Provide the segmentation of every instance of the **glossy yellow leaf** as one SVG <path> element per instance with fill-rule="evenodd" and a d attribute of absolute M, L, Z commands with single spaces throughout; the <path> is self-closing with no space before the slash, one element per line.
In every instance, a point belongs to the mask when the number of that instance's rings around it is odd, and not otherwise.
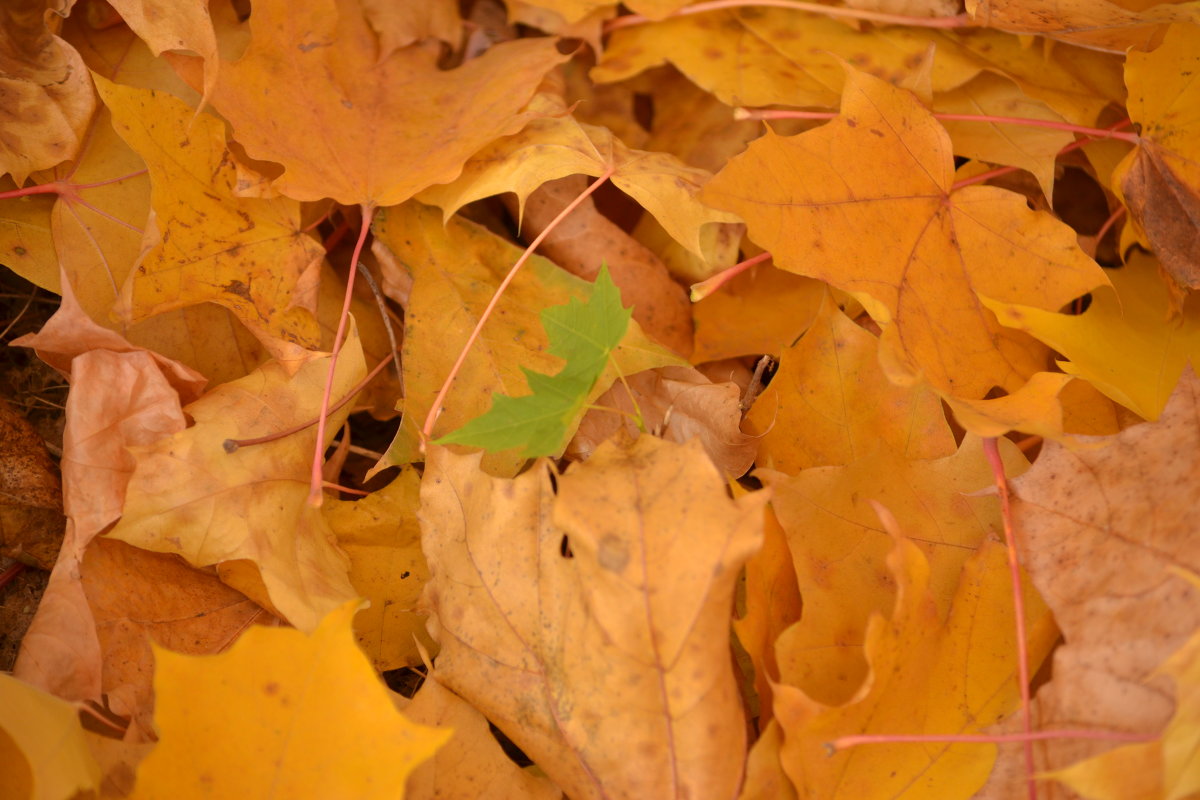
<path fill-rule="evenodd" d="M 499 43 L 453 70 L 437 69 L 441 44 L 432 41 L 395 50 L 384 58 L 377 57 L 379 46 L 357 0 L 316 0 L 299 5 L 281 0 L 260 1 L 251 20 L 251 44 L 236 62 L 222 61 L 212 103 L 232 125 L 234 136 L 252 157 L 281 163 L 286 171 L 273 185 L 287 196 L 300 200 L 332 198 L 343 204 L 396 205 L 432 184 L 454 180 L 464 161 L 495 138 L 518 131 L 531 116 L 521 111 L 545 73 L 567 58 L 556 51 L 554 39 L 528 39 Z"/>
<path fill-rule="evenodd" d="M 745 722 L 729 649 L 729 614 L 740 567 L 760 545 L 764 492 L 731 501 L 721 478 L 695 441 L 679 446 L 644 435 L 630 445 L 603 444 L 589 459 L 557 477 L 544 459 L 512 481 L 491 478 L 480 471 L 477 457 L 461 457 L 431 446 L 422 487 L 422 542 L 433 573 L 426 597 L 437 618 L 435 636 L 442 646 L 434 677 L 489 717 L 572 798 L 731 797 L 741 782 L 746 745 Z"/>
<path fill-rule="evenodd" d="M 1090 306 L 1080 315 L 1059 314 L 1022 305 L 984 301 L 1002 323 L 1025 330 L 1062 354 L 1061 369 L 1088 381 L 1109 397 L 1148 420 L 1158 419 L 1187 362 L 1200 363 L 1200 302 L 1194 297 L 1188 299 L 1181 314 L 1171 314 L 1171 290 L 1164 282 L 1154 257 L 1135 251 L 1122 268 L 1108 271 L 1112 286 L 1094 290 Z"/>
<path fill-rule="evenodd" d="M 212 390 L 184 409 L 196 422 L 192 427 L 133 451 L 138 463 L 128 485 L 122 519 L 108 535 L 142 548 L 179 554 L 198 567 L 246 559 L 256 566 L 273 605 L 297 628 L 312 630 L 326 612 L 357 595 L 347 578 L 349 559 L 338 547 L 321 511 L 308 505 L 309 473 L 315 441 L 315 425 L 279 439 L 226 452 L 224 441 L 272 435 L 316 418 L 328 370 L 328 356 L 312 358 L 292 376 L 276 361 L 266 363 L 246 377 Z M 331 396 L 342 398 L 366 372 L 356 335 L 342 348 Z M 327 437 L 332 438 L 350 410 L 345 407 L 331 414 Z M 234 585 L 254 598 L 255 586 Z"/>
<path fill-rule="evenodd" d="M 1020 702 L 1010 580 L 1004 546 L 987 540 L 962 563 L 961 578 L 956 574 L 948 614 L 930 590 L 930 568 L 918 545 L 898 534 L 886 563 L 898 587 L 890 619 L 874 612 L 867 628 L 863 650 L 871 671 L 859 691 L 841 704 L 825 705 L 791 685 L 775 686 L 775 711 L 785 737 L 779 754 L 784 770 L 802 797 L 826 800 L 874 797 L 971 797 L 985 782 L 996 758 L 995 744 L 908 743 L 868 744 L 829 755 L 826 744 L 840 736 L 860 734 L 970 734 L 1015 712 Z M 1031 589 L 1025 596 L 1030 665 L 1035 670 L 1048 653 L 1058 634 L 1048 610 Z"/>
<path fill-rule="evenodd" d="M 923 385 L 900 387 L 891 383 L 878 365 L 878 340 L 848 318 L 827 293 L 817 317 L 799 342 L 784 351 L 776 375 L 746 416 L 747 431 L 761 435 L 757 464 L 792 475 L 809 467 L 848 464 L 879 448 L 885 448 L 908 459 L 930 459 L 949 455 L 957 449 L 938 396 Z"/>
<path fill-rule="evenodd" d="M 405 389 L 403 424 L 385 458 L 386 463 L 399 464 L 419 460 L 418 434 L 435 395 L 500 282 L 521 253 L 521 249 L 474 223 L 455 217 L 445 225 L 438 210 L 413 202 L 381 212 L 375 223 L 376 235 L 408 269 L 413 285 L 407 302 L 402 360 Z M 433 432 L 434 438 L 454 430 L 489 410 L 492 392 L 518 396 L 530 393 L 522 367 L 549 375 L 558 371 L 564 362 L 546 352 L 548 341 L 539 316 L 543 309 L 583 297 L 584 282 L 536 255 L 529 259 L 501 298 L 496 311 L 469 354 L 448 396 Z M 613 353 L 613 363 L 595 385 L 593 397 L 603 393 L 618 377 L 681 361 L 646 338 L 635 321 L 631 321 L 624 340 Z M 490 473 L 513 475 L 526 460 L 517 451 L 505 451 L 485 456 L 483 464 Z"/>
<path fill-rule="evenodd" d="M 305 349 L 320 345 L 315 317 L 316 285 L 324 249 L 301 229 L 299 203 L 285 198 L 263 199 L 237 197 L 237 171 L 226 148 L 224 125 L 211 115 L 200 115 L 170 95 L 118 85 L 96 76 L 98 91 L 113 115 L 115 129 L 143 158 L 149 167 L 158 240 L 144 253 L 123 289 L 121 310 L 132 322 L 165 311 L 207 301 L 225 305 L 282 360 L 302 359 Z"/>
<path fill-rule="evenodd" d="M 1171 26 L 1160 46 L 1149 53 L 1130 51 L 1126 68 L 1126 81 L 1129 89 L 1128 106 L 1130 119 L 1140 126 L 1140 145 L 1124 159 L 1113 174 L 1113 187 L 1121 195 L 1142 238 L 1156 252 L 1166 270 L 1185 288 L 1200 288 L 1200 96 L 1200 82 L 1194 77 L 1200 69 L 1200 24 Z M 1200 23 L 1200 12 L 1192 12 Z"/>
<path fill-rule="evenodd" d="M 1106 281 L 1102 270 L 1076 246 L 1074 231 L 1048 214 L 1030 210 L 1022 196 L 988 185 L 953 189 L 953 162 L 948 135 L 912 94 L 849 68 L 841 114 L 827 125 L 790 138 L 768 133 L 714 177 L 702 194 L 703 201 L 734 211 L 746 220 L 750 238 L 772 253 L 777 267 L 822 279 L 853 294 L 885 330 L 882 341 L 898 370 L 921 376 L 942 394 L 977 399 L 996 386 L 1013 392 L 1043 366 L 1046 351 L 1031 338 L 1000 326 L 982 304 L 981 296 L 1056 309 Z"/>
<path fill-rule="evenodd" d="M 250 797 L 327 798 L 403 798 L 405 781 L 415 766 L 432 756 L 452 732 L 416 725 L 395 710 L 384 686 L 354 642 L 350 624 L 358 603 L 352 601 L 329 612 L 310 636 L 292 629 L 250 628 L 225 654 L 203 657 L 184 656 L 156 647 L 156 718 L 160 741 L 138 768 L 134 800 Z"/>
<path fill-rule="evenodd" d="M 426 615 L 416 612 L 417 601 L 428 578 L 428 568 L 420 548 L 420 532 L 417 520 L 420 478 L 414 468 L 405 466 L 389 485 L 355 502 L 328 500 L 323 510 L 329 525 L 350 560 L 349 579 L 355 590 L 371 604 L 355 615 L 354 626 L 357 641 L 376 669 L 382 671 L 423 664 L 417 643 L 435 655 L 436 649 L 425 630 Z"/>
<path fill-rule="evenodd" d="M 26 684 L 6 674 L 0 673 L 0 796 L 17 800 L 66 800 L 81 793 L 99 789 L 101 773 L 88 748 L 76 706 Z"/>
<path fill-rule="evenodd" d="M 871 503 L 880 503 L 898 519 L 901 529 L 912 532 L 913 544 L 921 549 L 929 574 L 929 590 L 938 611 L 947 611 L 965 561 L 976 547 L 1001 525 L 996 497 L 971 495 L 994 484 L 978 439 L 968 436 L 956 454 L 939 460 L 910 460 L 883 448 L 846 466 L 808 469 L 793 478 L 761 469 L 756 473 L 774 492 L 773 507 L 786 533 L 804 604 L 803 623 L 785 631 L 778 645 L 779 664 L 785 679 L 819 702 L 835 704 L 847 701 L 860 687 L 867 671 L 861 650 L 870 614 L 887 612 L 894 600 L 895 582 L 884 563 L 893 543 Z M 1005 444 L 1001 447 L 1010 476 L 1020 473 L 1026 462 L 1013 445 Z"/>

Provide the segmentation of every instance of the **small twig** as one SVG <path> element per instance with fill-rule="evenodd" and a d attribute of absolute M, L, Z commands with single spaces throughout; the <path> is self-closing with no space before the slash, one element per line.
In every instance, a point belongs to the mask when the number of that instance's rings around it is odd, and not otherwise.
<path fill-rule="evenodd" d="M 15 562 L 0 572 L 0 588 L 2 588 L 18 576 L 27 566 L 21 562 Z"/>
<path fill-rule="evenodd" d="M 866 744 L 899 743 L 1010 743 L 1062 739 L 1081 739 L 1132 742 L 1152 741 L 1158 737 L 1152 735 L 1110 731 L 1101 731 L 1082 729 L 1064 729 L 1058 730 L 1013 734 L 912 735 L 870 734 L 845 736 L 826 743 L 826 749 L 832 754 L 839 751 Z"/>
<path fill-rule="evenodd" d="M 342 307 L 330 357 L 328 370 L 321 403 L 321 409 L 317 422 L 317 434 L 310 474 L 310 490 L 307 503 L 312 507 L 319 508 L 323 502 L 322 491 L 322 469 L 325 449 L 323 445 L 333 383 L 335 379 L 337 362 L 345 339 L 353 296 L 353 287 L 358 270 L 352 267 L 349 271 Z M 351 259 L 351 265 L 358 264 L 370 228 L 375 206 L 367 204 L 362 207 L 362 218 L 359 235 Z"/>
<path fill-rule="evenodd" d="M 399 352 L 398 344 L 395 335 L 386 303 L 380 288 L 365 264 L 359 261 L 357 267 L 372 292 L 389 340 L 391 352 L 394 354 Z M 403 393 L 403 377 L 398 360 L 393 359 L 396 376 L 400 386 L 401 393 Z"/>
<path fill-rule="evenodd" d="M 304 422 L 278 432 L 260 437 L 239 440 L 227 439 L 223 442 L 223 448 L 228 453 L 233 453 L 241 447 L 262 444 L 284 438 L 304 430 L 317 423 L 321 417 L 315 417 Z M 394 352 L 378 364 L 353 388 L 335 404 L 327 408 L 324 412 L 326 416 L 339 410 L 349 402 L 394 359 Z"/>
<path fill-rule="evenodd" d="M 1023 733 L 1027 738 L 1033 734 L 1032 725 L 1029 664 L 1026 638 L 1025 613 L 1020 574 L 1020 564 L 1013 529 L 1009 488 L 1002 459 L 1000 455 L 996 437 L 983 438 L 983 450 L 993 474 L 1000 498 L 1002 520 L 1012 587 L 1018 667 L 1018 675 L 1021 703 Z M 1028 738 L 1024 740 L 1024 754 L 1029 800 L 1037 800 L 1037 789 L 1032 739 Z"/>
<path fill-rule="evenodd" d="M 11 330 L 23 317 L 30 307 L 39 289 L 36 285 L 33 289 L 29 294 L 24 304 L 18 313 L 0 334 L 0 339 L 4 339 Z"/>
<path fill-rule="evenodd" d="M 697 302 L 714 293 L 734 278 L 750 268 L 771 258 L 770 252 L 764 252 L 744 260 L 700 282 L 690 285 L 690 298 L 693 302 Z"/>
<path fill-rule="evenodd" d="M 748 385 L 739 406 L 743 416 L 746 414 L 753 404 L 761 390 L 762 384 L 762 379 L 765 372 L 773 364 L 773 359 L 768 355 L 763 355 L 756 364 L 756 368 Z"/>
<path fill-rule="evenodd" d="M 1056 130 L 1079 134 L 1099 140 L 1108 139 L 1117 139 L 1135 144 L 1140 143 L 1141 139 L 1137 134 L 1117 130 L 1115 126 L 1110 128 L 1096 128 L 1065 122 L 1032 118 L 974 114 L 932 112 L 932 116 L 943 121 L 965 121 L 998 124 L 1007 124 Z M 738 108 L 734 110 L 734 119 L 745 120 L 771 120 L 794 119 L 825 120 L 836 118 L 841 112 L 823 111 L 756 109 Z"/>

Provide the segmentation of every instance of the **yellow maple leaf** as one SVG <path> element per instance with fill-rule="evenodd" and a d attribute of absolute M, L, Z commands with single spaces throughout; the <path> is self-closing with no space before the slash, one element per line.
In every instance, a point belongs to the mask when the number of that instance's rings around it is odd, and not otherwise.
<path fill-rule="evenodd" d="M 880 524 L 872 502 L 887 507 L 923 554 L 931 596 L 942 613 L 948 608 L 966 558 L 1001 524 L 997 499 L 970 495 L 993 484 L 978 438 L 968 436 L 955 454 L 937 460 L 911 460 L 883 447 L 845 466 L 805 469 L 793 478 L 764 469 L 755 473 L 775 492 L 772 505 L 786 533 L 804 604 L 804 624 L 788 629 L 779 640 L 779 664 L 786 681 L 801 688 L 816 701 L 842 703 L 861 685 L 867 668 L 861 652 L 870 614 L 886 612 L 892 605 L 897 586 L 884 561 L 894 542 Z M 1002 450 L 1010 475 L 1020 473 L 1027 463 L 1014 446 L 1005 444 Z"/>
<path fill-rule="evenodd" d="M 250 628 L 225 654 L 203 657 L 185 656 L 155 647 L 156 722 L 161 740 L 139 766 L 132 800 L 252 797 L 324 798 L 403 798 L 406 776 L 447 741 L 452 731 L 415 725 L 394 709 L 387 690 L 354 642 L 350 624 L 358 602 L 349 602 L 329 612 L 310 636 L 292 629 Z"/>
<path fill-rule="evenodd" d="M 438 447 L 430 448 L 422 490 L 422 544 L 432 566 L 427 598 L 438 619 L 433 631 L 443 647 L 433 674 L 495 722 L 572 798 L 730 797 L 740 783 L 746 742 L 744 718 L 729 651 L 729 614 L 738 572 L 760 543 L 764 492 L 729 500 L 724 483 L 695 440 L 680 446 L 644 435 L 632 444 L 605 443 L 587 460 L 557 478 L 546 460 L 511 481 L 492 478 L 479 471 L 478 457 L 458 457 Z"/>
<path fill-rule="evenodd" d="M 990 186 L 953 187 L 953 162 L 948 135 L 912 94 L 848 67 L 841 114 L 828 124 L 791 138 L 769 133 L 723 169 L 702 191 L 702 200 L 736 212 L 746 220 L 750 237 L 771 253 L 778 267 L 825 280 L 857 297 L 884 330 L 880 345 L 890 354 L 893 375 L 920 375 L 946 395 L 981 398 L 996 385 L 1013 393 L 1044 365 L 1046 352 L 1033 338 L 1002 327 L 982 304 L 981 297 L 1024 302 L 1055 309 L 1106 281 L 1102 270 L 1076 246 L 1074 231 L 1046 213 L 1030 211 L 1023 196 Z"/>
<path fill-rule="evenodd" d="M 826 744 L 841 736 L 865 734 L 913 734 L 950 735 L 971 733 L 1012 713 L 1020 702 L 1010 582 L 1004 546 L 985 540 L 965 563 L 947 615 L 941 613 L 929 587 L 930 569 L 918 546 L 899 535 L 886 561 L 898 587 L 890 620 L 877 613 L 870 620 L 863 647 L 871 671 L 856 694 L 840 705 L 825 705 L 786 683 L 775 686 L 775 713 L 785 736 L 778 755 L 783 769 L 803 798 L 895 798 L 921 788 L 928 797 L 968 797 L 983 784 L 996 758 L 995 744 L 908 743 L 866 744 L 829 755 Z M 1050 615 L 1035 593 L 1026 593 L 1030 662 L 1034 669 L 1048 653 L 1058 634 Z"/>
<path fill-rule="evenodd" d="M 948 456 L 956 448 L 938 396 L 923 385 L 903 387 L 892 384 L 878 365 L 877 339 L 850 320 L 827 294 L 815 321 L 798 343 L 783 352 L 777 374 L 746 416 L 748 431 L 762 435 L 757 464 L 791 474 L 805 468 L 850 463 L 881 446 L 913 460 Z"/>
<path fill-rule="evenodd" d="M 273 607 L 300 629 L 312 630 L 325 612 L 357 595 L 347 578 L 348 558 L 337 546 L 323 514 L 306 502 L 315 431 L 315 425 L 271 442 L 226 451 L 223 442 L 271 435 L 316 418 L 328 370 L 328 354 L 311 359 L 292 376 L 278 362 L 268 362 L 244 378 L 212 390 L 184 409 L 196 422 L 190 428 L 133 451 L 138 463 L 129 481 L 122 519 L 108 535 L 145 549 L 182 554 L 193 565 L 202 566 L 232 562 L 241 571 L 248 562 L 251 581 L 224 579 L 256 600 L 262 596 L 254 582 L 260 573 Z M 346 394 L 366 372 L 356 333 L 347 339 L 331 389 L 335 399 Z M 346 407 L 330 415 L 330 439 L 349 413 Z"/>
<path fill-rule="evenodd" d="M 318 241 L 301 231 L 299 202 L 285 198 L 243 198 L 236 195 L 237 171 L 225 146 L 224 124 L 210 115 L 198 115 L 184 103 L 169 95 L 123 86 L 96 76 L 97 89 L 113 115 L 115 129 L 144 159 L 150 171 L 158 240 L 144 253 L 123 290 L 122 311 L 132 322 L 164 311 L 211 300 L 228 308 L 281 359 L 303 359 L 305 350 L 319 345 L 319 334 L 315 318 L 317 277 L 324 252 Z"/>
<path fill-rule="evenodd" d="M 546 72 L 568 58 L 558 53 L 553 38 L 527 39 L 497 44 L 454 70 L 438 70 L 439 43 L 418 44 L 392 51 L 385 58 L 357 0 L 316 0 L 299 5 L 281 0 L 259 3 L 250 21 L 251 43 L 239 61 L 222 61 L 211 102 L 233 125 L 234 136 L 252 157 L 281 163 L 286 171 L 272 185 L 297 200 L 332 198 L 343 204 L 396 205 L 427 186 L 455 179 L 464 161 L 494 138 L 518 131 L 530 117 L 521 111 Z"/>

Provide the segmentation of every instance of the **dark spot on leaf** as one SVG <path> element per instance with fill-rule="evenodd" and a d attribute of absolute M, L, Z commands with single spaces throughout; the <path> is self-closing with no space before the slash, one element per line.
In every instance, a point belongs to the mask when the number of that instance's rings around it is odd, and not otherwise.
<path fill-rule="evenodd" d="M 406 579 L 411 576 L 411 572 L 409 571 L 403 571 L 401 574 L 401 579 Z"/>
<path fill-rule="evenodd" d="M 264 685 L 264 692 L 269 696 L 273 696 L 279 693 L 280 687 L 278 683 L 274 681 L 270 681 Z"/>
<path fill-rule="evenodd" d="M 565 558 L 574 558 L 574 554 L 570 546 L 569 539 L 565 533 L 562 537 L 560 544 L 560 554 Z"/>

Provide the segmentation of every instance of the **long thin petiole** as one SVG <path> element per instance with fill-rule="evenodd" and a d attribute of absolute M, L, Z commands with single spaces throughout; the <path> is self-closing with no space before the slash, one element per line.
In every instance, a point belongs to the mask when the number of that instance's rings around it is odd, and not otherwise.
<path fill-rule="evenodd" d="M 319 417 L 314 417 L 308 420 L 281 431 L 260 437 L 239 440 L 231 439 L 224 440 L 223 447 L 227 453 L 231 453 L 242 447 L 262 444 L 281 439 L 307 429 L 318 422 Z M 386 366 L 394 360 L 395 352 L 381 361 L 354 387 L 344 396 L 328 409 L 327 413 L 334 413 L 342 408 L 367 386 Z"/>
<path fill-rule="evenodd" d="M 668 18 L 704 13 L 717 10 L 752 7 L 773 7 L 878 23 L 933 28 L 958 28 L 969 27 L 975 24 L 968 15 L 962 14 L 952 17 L 924 17 L 903 15 L 796 0 L 710 0 L 685 7 L 668 16 Z M 641 15 L 632 14 L 612 19 L 603 26 L 606 33 L 622 28 L 646 23 L 651 20 Z"/>
<path fill-rule="evenodd" d="M 992 472 L 1000 496 L 1002 521 L 1012 586 L 1018 670 L 1023 733 L 1028 738 L 1033 734 L 1030 689 L 1030 677 L 1026 636 L 1025 612 L 1020 572 L 1020 564 L 1013 529 L 1009 488 L 996 437 L 983 438 L 983 450 Z M 1032 739 L 1026 738 L 1023 742 L 1028 794 L 1031 800 L 1037 800 L 1037 790 Z"/>
<path fill-rule="evenodd" d="M 1137 134 L 1118 130 L 1114 128 L 1097 128 L 1070 123 L 1032 118 L 991 115 L 932 112 L 935 118 L 945 121 L 965 121 L 998 124 L 1008 124 L 1057 130 L 1075 133 L 1097 139 L 1117 139 L 1136 144 L 1141 141 Z M 793 119 L 823 120 L 836 118 L 840 112 L 826 111 L 755 109 L 738 108 L 733 112 L 736 119 L 772 120 Z"/>
<path fill-rule="evenodd" d="M 357 270 L 352 266 L 358 264 L 370 228 L 374 210 L 374 205 L 363 205 L 362 210 L 362 220 L 359 235 L 352 256 L 339 322 L 335 335 L 317 425 L 317 434 L 310 476 L 310 491 L 308 500 L 309 506 L 318 507 L 323 503 L 322 488 L 323 482 L 322 469 L 324 458 L 324 440 L 332 390 L 338 358 L 345 339 Z"/>

